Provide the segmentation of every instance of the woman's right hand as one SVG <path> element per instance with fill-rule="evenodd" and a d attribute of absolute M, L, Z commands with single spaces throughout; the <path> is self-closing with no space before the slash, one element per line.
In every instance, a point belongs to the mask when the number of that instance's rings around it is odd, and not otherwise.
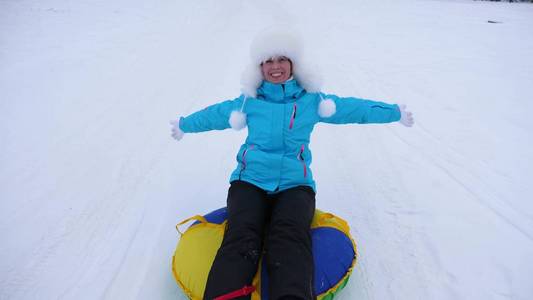
<path fill-rule="evenodd" d="M 171 136 L 178 141 L 179 141 L 183 138 L 184 132 L 180 129 L 179 125 L 180 121 L 179 119 L 175 120 L 170 121 L 170 125 L 172 126 L 171 131 Z"/>

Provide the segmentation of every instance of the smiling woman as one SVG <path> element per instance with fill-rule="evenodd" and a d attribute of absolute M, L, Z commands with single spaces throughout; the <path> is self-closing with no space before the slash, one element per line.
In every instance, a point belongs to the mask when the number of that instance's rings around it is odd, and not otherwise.
<path fill-rule="evenodd" d="M 284 56 L 277 56 L 268 59 L 261 63 L 261 69 L 264 79 L 270 82 L 275 83 L 282 83 L 288 80 L 292 75 L 292 63 L 290 59 Z"/>
<path fill-rule="evenodd" d="M 250 53 L 251 60 L 242 78 L 242 96 L 216 104 L 173 122 L 172 135 L 179 140 L 187 133 L 226 129 L 232 127 L 238 130 L 248 125 L 248 136 L 237 155 L 237 166 L 231 175 L 227 199 L 227 223 L 222 240 L 206 279 L 203 299 L 233 299 L 234 295 L 250 297 L 251 291 L 258 288 L 253 282 L 259 263 L 263 261 L 269 280 L 264 288 L 268 291 L 268 299 L 281 300 L 307 300 L 316 299 L 317 293 L 313 288 L 317 269 L 313 257 L 315 249 L 309 229 L 315 212 L 315 199 L 316 187 L 311 168 L 312 154 L 309 145 L 314 126 L 319 122 L 334 124 L 361 123 L 386 123 L 398 121 L 407 126 L 412 126 L 412 116 L 397 105 L 349 97 L 321 94 L 317 73 L 307 69 L 303 59 L 303 44 L 298 35 L 284 27 L 261 32 L 252 42 Z"/>

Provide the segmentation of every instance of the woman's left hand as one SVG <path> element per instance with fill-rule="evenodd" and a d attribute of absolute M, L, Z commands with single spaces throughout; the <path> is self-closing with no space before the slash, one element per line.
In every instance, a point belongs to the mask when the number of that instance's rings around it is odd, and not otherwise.
<path fill-rule="evenodd" d="M 401 117 L 399 121 L 401 124 L 407 127 L 409 127 L 413 126 L 414 122 L 414 120 L 411 112 L 406 110 L 406 105 L 399 105 L 401 116 Z"/>

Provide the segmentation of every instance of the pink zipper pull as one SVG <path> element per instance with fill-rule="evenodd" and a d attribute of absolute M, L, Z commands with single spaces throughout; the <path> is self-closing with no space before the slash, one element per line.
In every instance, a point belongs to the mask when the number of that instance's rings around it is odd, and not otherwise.
<path fill-rule="evenodd" d="M 290 129 L 294 128 L 293 127 L 294 121 L 296 116 L 296 112 L 297 108 L 296 103 L 294 103 L 293 110 L 291 117 L 289 128 Z"/>

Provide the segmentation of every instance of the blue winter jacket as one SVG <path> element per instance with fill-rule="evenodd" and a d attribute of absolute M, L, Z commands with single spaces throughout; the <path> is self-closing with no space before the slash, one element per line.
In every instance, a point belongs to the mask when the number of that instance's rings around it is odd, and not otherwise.
<path fill-rule="evenodd" d="M 248 135 L 246 141 L 241 147 L 236 157 L 238 167 L 231 173 L 230 181 L 239 180 L 247 181 L 271 193 L 280 191 L 300 185 L 306 185 L 316 189 L 311 170 L 312 155 L 309 146 L 311 133 L 316 123 L 321 122 L 336 124 L 358 123 L 362 124 L 395 122 L 401 118 L 398 106 L 379 102 L 349 97 L 343 98 L 337 96 L 306 92 L 294 79 L 281 84 L 275 84 L 264 81 L 258 89 L 256 98 L 247 98 L 243 108 L 244 95 L 232 100 L 228 100 L 211 106 L 180 119 L 180 129 L 186 133 L 220 130 L 230 128 L 229 119 L 231 112 L 242 108 L 247 117 Z M 332 99 L 336 105 L 336 113 L 327 118 L 321 118 L 318 113 L 319 102 L 323 98 Z"/>

